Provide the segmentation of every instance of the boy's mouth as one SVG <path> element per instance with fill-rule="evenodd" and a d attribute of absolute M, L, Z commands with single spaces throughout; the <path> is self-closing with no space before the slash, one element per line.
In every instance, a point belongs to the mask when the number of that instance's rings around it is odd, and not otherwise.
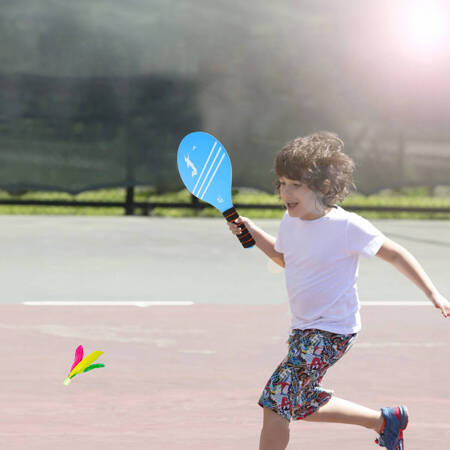
<path fill-rule="evenodd" d="M 294 202 L 296 203 L 286 203 L 288 209 L 292 209 L 296 207 L 298 204 L 298 202 Z"/>

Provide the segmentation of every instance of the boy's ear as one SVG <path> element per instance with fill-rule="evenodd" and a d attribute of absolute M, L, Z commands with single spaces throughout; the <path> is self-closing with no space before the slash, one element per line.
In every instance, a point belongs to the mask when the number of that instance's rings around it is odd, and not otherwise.
<path fill-rule="evenodd" d="M 322 185 L 322 193 L 326 194 L 328 193 L 330 189 L 331 183 L 329 179 L 325 179 Z"/>

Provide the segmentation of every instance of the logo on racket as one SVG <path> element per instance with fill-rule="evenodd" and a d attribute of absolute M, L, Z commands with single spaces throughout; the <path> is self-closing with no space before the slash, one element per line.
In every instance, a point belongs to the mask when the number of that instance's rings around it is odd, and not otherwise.
<path fill-rule="evenodd" d="M 197 174 L 197 170 L 196 168 L 192 162 L 189 158 L 189 155 L 185 155 L 185 161 L 188 168 L 192 168 L 192 177 L 196 176 Z"/>

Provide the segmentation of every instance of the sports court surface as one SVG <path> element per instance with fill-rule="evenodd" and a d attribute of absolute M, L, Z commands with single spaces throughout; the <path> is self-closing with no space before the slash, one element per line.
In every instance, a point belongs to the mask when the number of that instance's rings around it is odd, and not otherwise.
<path fill-rule="evenodd" d="M 18 449 L 196 449 L 200 450 L 257 449 L 263 411 L 256 403 L 269 376 L 285 354 L 289 323 L 283 275 L 258 249 L 244 250 L 222 219 L 168 219 L 136 217 L 99 217 L 2 216 L 0 330 L 3 352 L 0 391 L 0 448 Z M 369 260 L 360 258 L 359 293 L 362 304 L 363 329 L 353 349 L 327 373 L 323 383 L 340 397 L 374 408 L 402 403 L 408 406 L 411 420 L 405 435 L 407 450 L 445 450 L 450 448 L 450 322 L 429 304 L 423 293 L 393 267 L 377 258 Z M 387 235 L 414 254 L 443 295 L 450 297 L 448 266 L 450 251 L 450 223 L 441 221 L 379 221 L 372 222 Z M 289 449 L 352 450 L 376 448 L 374 432 L 356 426 L 292 422 Z M 98 361 L 106 367 L 75 377 L 67 388 L 62 384 L 73 361 L 75 348 L 82 343 L 86 355 L 97 349 L 105 352 Z M 276 234 L 279 220 L 254 220 L 269 233 Z"/>

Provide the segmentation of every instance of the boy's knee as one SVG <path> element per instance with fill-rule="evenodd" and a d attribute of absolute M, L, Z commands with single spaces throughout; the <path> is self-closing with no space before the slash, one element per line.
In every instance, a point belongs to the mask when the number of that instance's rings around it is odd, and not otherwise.
<path fill-rule="evenodd" d="M 284 430 L 289 432 L 289 428 L 290 422 L 286 419 L 280 415 L 273 411 L 267 408 L 264 408 L 263 428 L 272 429 L 279 429 L 280 431 Z"/>
<path fill-rule="evenodd" d="M 278 425 L 263 425 L 261 432 L 262 437 L 263 436 L 266 443 L 283 443 L 286 445 L 289 441 L 290 435 L 290 431 L 289 427 L 286 427 Z"/>
<path fill-rule="evenodd" d="M 264 415 L 263 426 L 261 431 L 260 446 L 260 450 L 285 450 L 288 444 L 290 435 L 289 426 L 290 422 L 276 413 L 267 408 L 264 408 Z"/>

